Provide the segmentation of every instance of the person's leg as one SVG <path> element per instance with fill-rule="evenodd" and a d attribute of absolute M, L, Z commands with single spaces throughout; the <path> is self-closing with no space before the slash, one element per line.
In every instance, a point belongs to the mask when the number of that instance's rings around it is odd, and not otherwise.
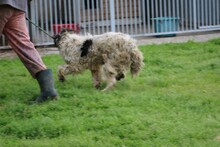
<path fill-rule="evenodd" d="M 0 8 L 0 35 L 1 37 L 4 28 L 6 24 L 10 18 L 13 14 L 13 10 L 11 10 L 9 6 L 1 5 Z"/>
<path fill-rule="evenodd" d="M 57 98 L 57 93 L 54 87 L 52 72 L 50 69 L 47 69 L 40 56 L 38 52 L 35 48 L 33 44 L 30 40 L 26 24 L 25 15 L 25 13 L 21 11 L 16 10 L 12 8 L 10 8 L 14 11 L 13 14 L 8 20 L 3 29 L 3 33 L 6 37 L 9 43 L 15 52 L 16 52 L 20 59 L 33 77 L 34 78 L 36 78 L 39 84 L 41 92 L 40 96 L 32 103 L 40 103 L 52 98 L 53 99 Z"/>
<path fill-rule="evenodd" d="M 27 28 L 26 23 L 25 17 L 25 13 L 21 11 L 15 10 L 14 9 L 14 14 L 13 14 L 5 25 L 4 30 L 3 28 L 3 33 L 6 37 L 8 41 L 9 44 L 17 54 L 25 66 L 34 78 L 36 78 L 36 74 L 41 71 L 44 70 L 46 70 L 46 67 L 41 58 L 38 52 L 35 48 L 33 44 L 30 40 L 30 39 Z"/>

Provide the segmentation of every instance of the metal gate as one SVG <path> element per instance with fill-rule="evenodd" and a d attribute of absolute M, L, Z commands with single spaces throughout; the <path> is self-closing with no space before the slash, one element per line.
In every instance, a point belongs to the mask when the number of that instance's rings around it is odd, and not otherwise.
<path fill-rule="evenodd" d="M 129 34 L 132 36 L 174 36 L 178 34 L 193 32 L 200 32 L 214 30 L 220 30 L 220 0 L 32 0 L 30 3 L 28 16 L 39 26 L 52 35 L 57 33 L 64 28 L 70 29 L 76 31 L 76 33 L 85 34 L 85 33 L 98 34 L 111 31 L 121 32 Z M 32 41 L 37 45 L 48 45 L 53 44 L 53 40 L 37 29 L 37 28 L 29 24 L 29 29 Z M 8 45 L 3 35 L 0 40 L 0 48 L 4 48 Z"/>

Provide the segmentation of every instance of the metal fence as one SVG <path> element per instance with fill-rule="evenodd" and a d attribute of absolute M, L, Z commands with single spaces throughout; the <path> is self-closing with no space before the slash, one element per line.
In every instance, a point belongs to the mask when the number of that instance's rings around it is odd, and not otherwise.
<path fill-rule="evenodd" d="M 83 34 L 87 33 L 96 34 L 100 34 L 106 32 L 113 31 L 126 33 L 132 36 L 174 36 L 177 34 L 193 32 L 198 32 L 216 30 L 220 30 L 220 0 L 32 0 L 29 5 L 29 11 L 28 15 L 31 20 L 50 34 L 52 35 L 57 33 L 64 28 L 75 30 L 78 33 Z M 53 40 L 32 25 L 29 25 L 29 29 L 32 41 L 37 45 L 48 45 L 53 44 Z M 3 35 L 0 40 L 0 48 L 4 48 L 7 44 Z"/>

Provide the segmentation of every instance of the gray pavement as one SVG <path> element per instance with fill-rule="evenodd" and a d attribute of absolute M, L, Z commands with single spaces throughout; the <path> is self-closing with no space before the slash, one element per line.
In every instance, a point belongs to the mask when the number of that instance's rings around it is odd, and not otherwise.
<path fill-rule="evenodd" d="M 220 40 L 220 31 L 213 31 L 211 32 L 195 33 L 180 35 L 178 35 L 174 37 L 138 37 L 134 38 L 137 39 L 137 44 L 140 45 L 156 44 L 171 43 L 181 43 L 189 41 L 200 42 L 204 42 L 209 40 L 219 38 Z M 55 47 L 38 47 L 37 49 L 40 53 L 43 56 L 49 54 L 58 54 L 59 52 L 57 48 Z M 11 50 L 0 50 L 0 58 L 11 58 L 16 57 L 16 54 Z"/>
<path fill-rule="evenodd" d="M 174 37 L 141 37 L 137 38 L 138 42 L 137 40 L 138 45 L 155 44 L 172 43 L 181 43 L 189 41 L 200 42 L 204 42 L 209 40 L 219 38 L 220 40 L 220 31 L 215 31 L 211 32 L 207 32 L 190 34 L 178 35 Z"/>
<path fill-rule="evenodd" d="M 156 44 L 171 43 L 183 43 L 189 41 L 200 42 L 204 42 L 212 39 L 216 39 L 219 38 L 220 40 L 220 31 L 210 31 L 212 32 L 195 33 L 180 35 L 178 35 L 174 37 L 136 37 L 135 39 L 137 40 L 137 44 L 140 45 Z M 50 51 L 56 53 L 57 49 L 58 48 L 49 48 Z M 48 50 L 48 48 L 44 48 L 47 50 Z"/>

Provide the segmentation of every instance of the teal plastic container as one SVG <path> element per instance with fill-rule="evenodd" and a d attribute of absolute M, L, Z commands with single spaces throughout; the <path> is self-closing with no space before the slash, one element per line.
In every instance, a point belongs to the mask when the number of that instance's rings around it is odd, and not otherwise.
<path fill-rule="evenodd" d="M 154 21 L 154 29 L 156 33 L 169 32 L 173 32 L 178 31 L 179 27 L 179 21 L 180 19 L 176 17 L 158 17 L 156 18 L 152 18 L 152 21 Z M 177 35 L 172 33 L 171 34 L 159 35 L 156 36 L 161 37 L 159 36 L 169 37 L 175 36 Z"/>

